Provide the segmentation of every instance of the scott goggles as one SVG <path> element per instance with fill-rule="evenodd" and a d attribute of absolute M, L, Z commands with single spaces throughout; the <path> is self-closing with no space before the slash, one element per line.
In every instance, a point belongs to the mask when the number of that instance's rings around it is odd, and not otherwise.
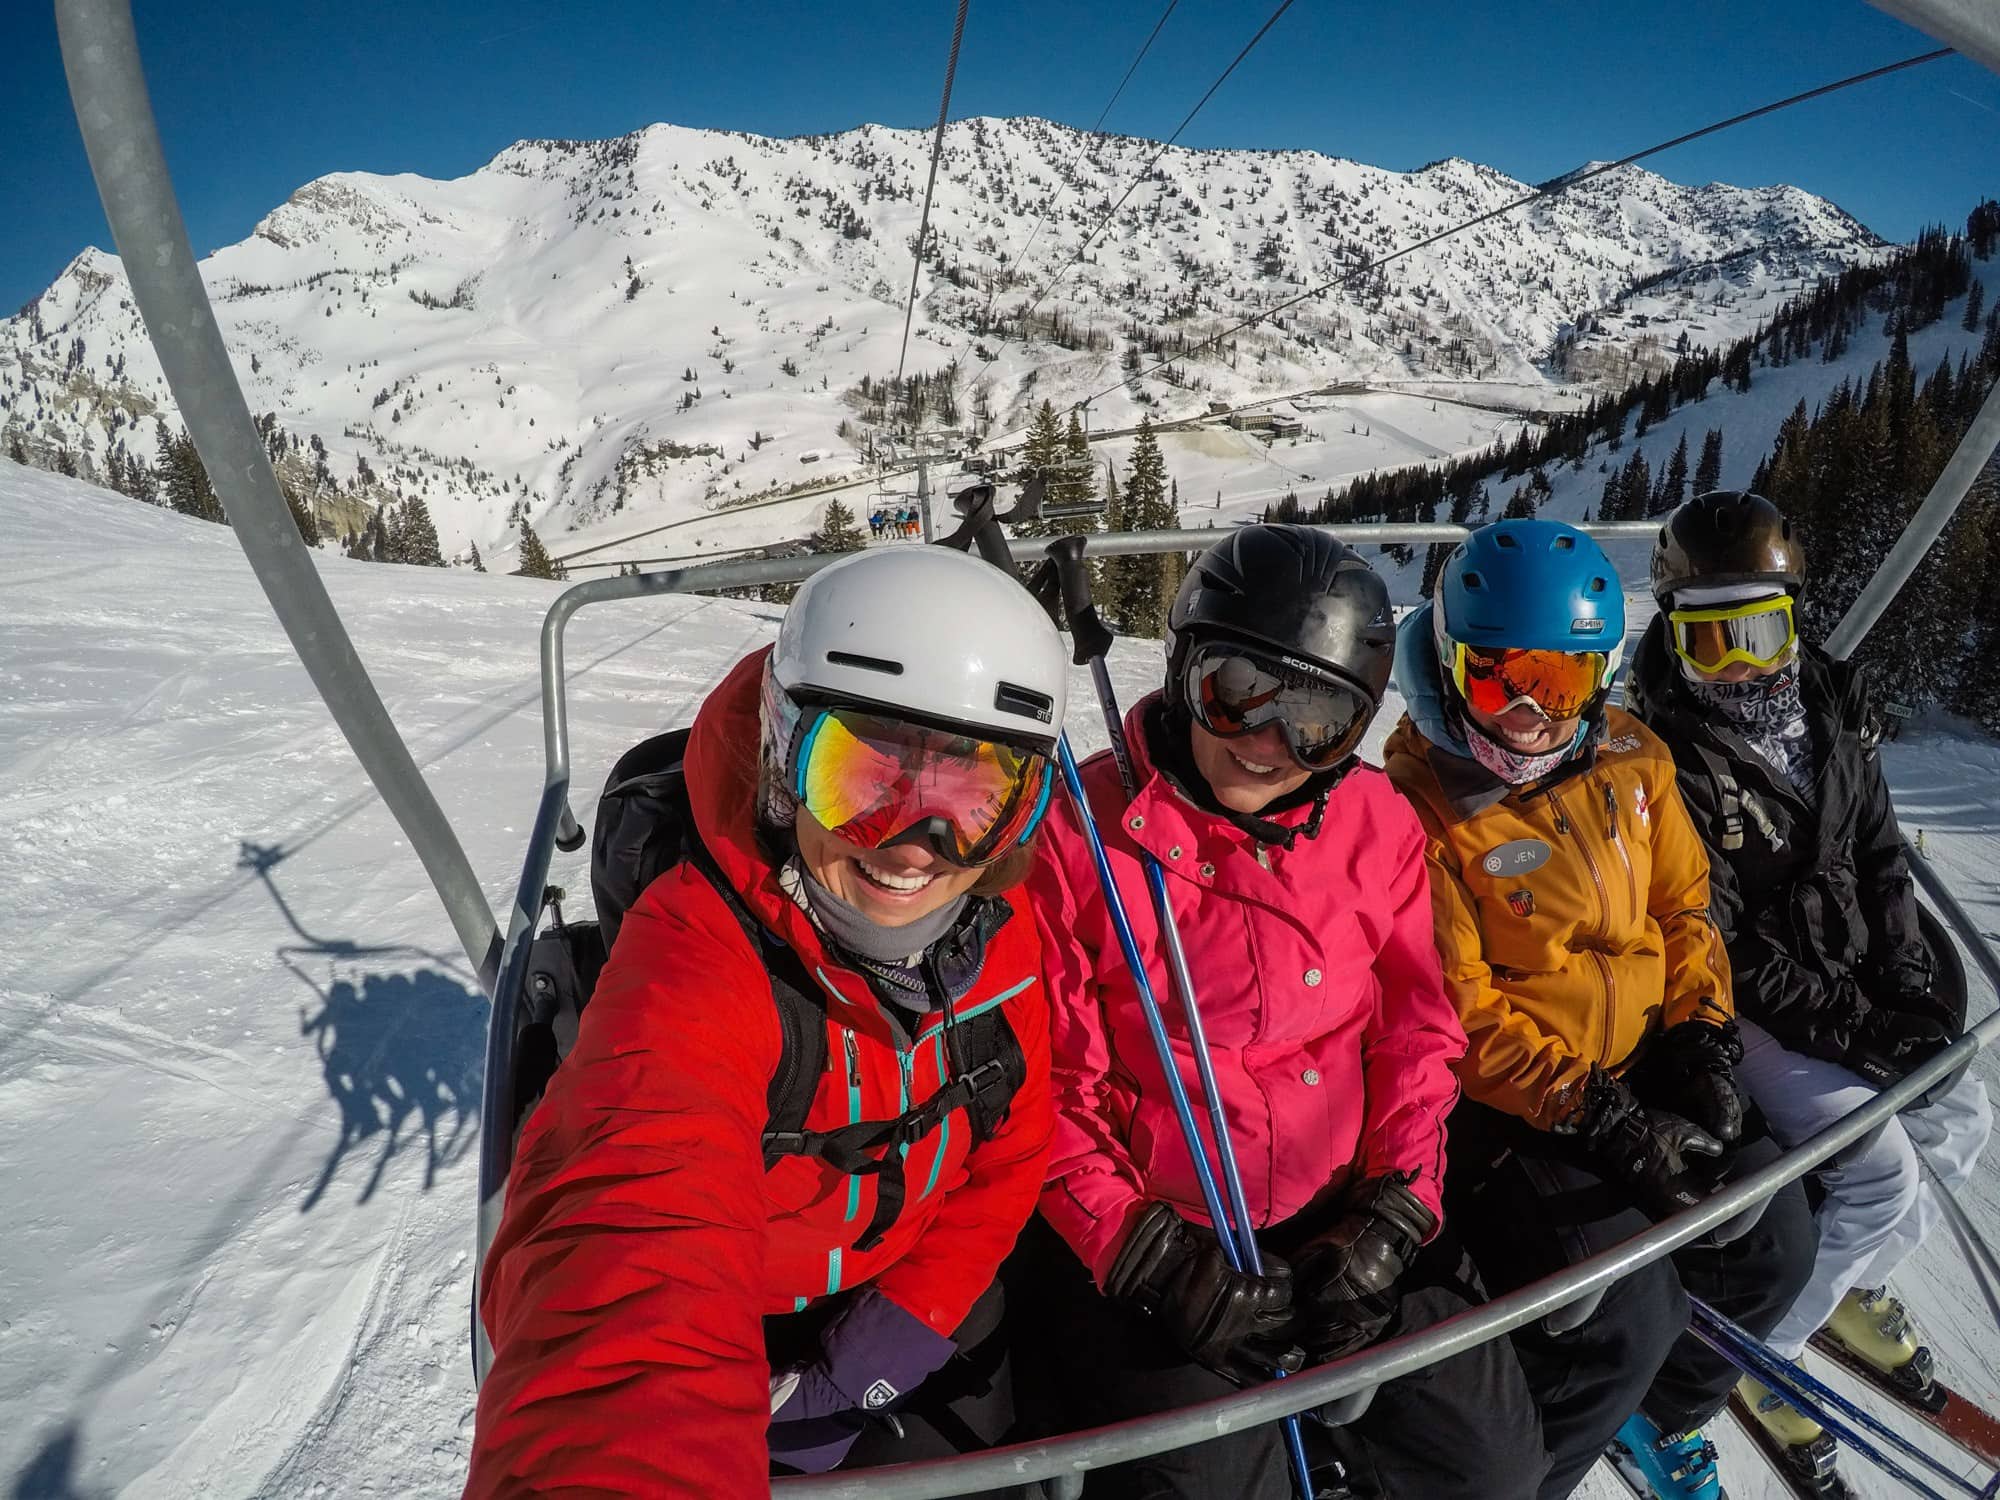
<path fill-rule="evenodd" d="M 821 825 L 846 842 L 873 849 L 924 841 L 942 858 L 968 868 L 992 863 L 1029 838 L 1045 813 L 1054 784 L 1047 757 L 1004 744 L 856 708 L 807 706 L 794 736 L 788 775 L 793 795 Z"/>
<path fill-rule="evenodd" d="M 1451 659 L 1452 681 L 1466 704 L 1481 714 L 1497 718 L 1522 701 L 1529 702 L 1552 721 L 1580 718 L 1607 688 L 1613 665 L 1607 653 L 1594 651 L 1572 652 L 1553 650 L 1477 647 L 1454 641 Z"/>
<path fill-rule="evenodd" d="M 1685 662 L 1704 674 L 1715 674 L 1738 662 L 1765 671 L 1785 664 L 1793 655 L 1797 640 L 1793 598 L 1788 594 L 1741 603 L 1708 608 L 1669 611 L 1668 619 L 1675 652 Z"/>
<path fill-rule="evenodd" d="M 1377 706 L 1364 692 L 1335 678 L 1235 642 L 1217 640 L 1195 646 L 1183 668 L 1182 690 L 1196 722 L 1210 733 L 1225 739 L 1247 735 L 1274 724 L 1280 727 L 1292 757 L 1302 768 L 1316 772 L 1333 768 L 1356 751 Z"/>

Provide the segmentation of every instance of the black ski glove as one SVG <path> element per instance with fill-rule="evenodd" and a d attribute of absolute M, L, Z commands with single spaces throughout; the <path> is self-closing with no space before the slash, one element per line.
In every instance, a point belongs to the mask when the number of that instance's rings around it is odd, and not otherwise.
<path fill-rule="evenodd" d="M 1190 1226 L 1165 1203 L 1152 1203 L 1140 1214 L 1114 1261 L 1103 1287 L 1107 1295 L 1129 1302 L 1161 1318 L 1172 1338 L 1194 1360 L 1238 1385 L 1266 1380 L 1274 1369 L 1298 1370 L 1305 1356 L 1285 1332 L 1291 1317 L 1292 1281 L 1289 1267 L 1267 1255 L 1262 1276 L 1232 1270 L 1213 1231 Z"/>
<path fill-rule="evenodd" d="M 1644 1108 L 1624 1082 L 1593 1066 L 1581 1106 L 1556 1128 L 1559 1133 L 1574 1134 L 1611 1175 L 1631 1187 L 1642 1209 L 1657 1220 L 1700 1203 L 1713 1188 L 1695 1171 L 1692 1156 L 1719 1157 L 1724 1145 L 1691 1121 L 1669 1112 Z"/>
<path fill-rule="evenodd" d="M 1389 1324 L 1399 1303 L 1394 1288 L 1423 1243 L 1438 1227 L 1438 1218 L 1408 1189 L 1408 1174 L 1393 1174 L 1354 1183 L 1344 1196 L 1343 1213 L 1336 1223 L 1298 1248 L 1294 1255 L 1297 1316 L 1292 1330 L 1314 1365 L 1329 1362 L 1372 1344 Z"/>
<path fill-rule="evenodd" d="M 1859 1022 L 1842 1063 L 1879 1089 L 1890 1086 L 1949 1046 L 1954 1039 L 1949 1028 L 1931 1018 L 1911 1011 L 1880 1008 L 1871 1009 Z"/>
<path fill-rule="evenodd" d="M 1744 1056 L 1737 1026 L 1732 1019 L 1719 1025 L 1692 1019 L 1666 1029 L 1646 1055 L 1633 1085 L 1646 1099 L 1702 1128 L 1724 1144 L 1735 1142 L 1741 1134 L 1746 1104 L 1733 1070 Z"/>

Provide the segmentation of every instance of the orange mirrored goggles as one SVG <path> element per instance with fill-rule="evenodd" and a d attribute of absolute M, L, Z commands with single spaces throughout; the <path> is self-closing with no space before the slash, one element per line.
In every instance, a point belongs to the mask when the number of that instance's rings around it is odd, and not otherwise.
<path fill-rule="evenodd" d="M 1611 658 L 1604 652 L 1567 652 L 1551 650 L 1477 647 L 1455 642 L 1452 660 L 1453 682 L 1466 703 L 1477 712 L 1496 718 L 1524 700 L 1531 703 L 1551 720 L 1562 721 L 1583 716 L 1608 685 Z"/>
<path fill-rule="evenodd" d="M 873 849 L 911 842 L 925 842 L 942 858 L 966 867 L 990 864 L 1030 838 L 1046 811 L 1054 783 L 1047 756 L 992 741 L 853 708 L 807 708 L 795 740 L 790 773 L 793 793 L 821 825 L 850 844 Z"/>

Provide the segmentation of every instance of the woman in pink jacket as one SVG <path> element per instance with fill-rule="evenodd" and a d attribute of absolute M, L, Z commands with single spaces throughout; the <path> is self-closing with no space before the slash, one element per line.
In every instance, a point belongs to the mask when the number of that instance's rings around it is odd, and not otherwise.
<path fill-rule="evenodd" d="M 1022 1358 L 1062 1402 L 1050 1425 L 1092 1425 L 1205 1400 L 1281 1365 L 1318 1364 L 1444 1318 L 1481 1299 L 1470 1262 L 1438 1233 L 1446 1132 L 1465 1035 L 1440 979 L 1419 823 L 1382 774 L 1355 757 L 1389 677 L 1395 635 L 1385 586 L 1359 556 L 1322 531 L 1260 525 L 1239 531 L 1198 559 L 1171 608 L 1165 689 L 1136 704 L 1125 724 L 1139 792 L 1129 801 L 1108 753 L 1085 764 L 1082 776 L 1192 1099 L 1203 1098 L 1144 877 L 1142 850 L 1160 860 L 1187 951 L 1249 1207 L 1268 1255 L 1263 1277 L 1230 1271 L 1210 1223 L 1074 807 L 1055 803 L 1030 885 L 1050 985 L 1056 1124 L 1048 1185 L 1010 1268 Z M 1335 1447 L 1356 1493 L 1440 1499 L 1532 1495 L 1546 1463 L 1533 1404 L 1505 1339 L 1385 1387 L 1362 1418 L 1335 1432 Z M 1292 1493 L 1278 1430 L 1272 1426 L 1123 1466 L 1091 1480 L 1091 1495 L 1281 1498 Z"/>

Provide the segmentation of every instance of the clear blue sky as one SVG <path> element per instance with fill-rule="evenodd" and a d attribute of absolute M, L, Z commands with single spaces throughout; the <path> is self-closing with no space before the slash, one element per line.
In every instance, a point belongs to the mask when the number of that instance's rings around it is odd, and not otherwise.
<path fill-rule="evenodd" d="M 137 0 L 135 12 L 167 152 L 199 253 L 239 239 L 301 183 L 337 169 L 461 176 L 519 137 L 606 137 L 658 121 L 781 135 L 934 121 L 953 0 L 733 0 L 704 4 L 595 0 Z M 1714 119 L 1935 45 L 1857 0 L 1689 0 L 1669 6 L 1610 0 L 1424 0 L 1403 4 L 1299 0 L 1182 137 L 1190 145 L 1314 149 L 1400 170 L 1459 154 L 1537 182 L 1592 158 L 1613 158 Z M 1957 224 L 1980 196 L 2000 196 L 2000 78 L 1953 57 L 1729 132 L 1649 163 L 1677 181 L 1797 184 L 1832 198 L 1883 235 L 1900 240 L 1934 219 Z M 0 161 L 0 309 L 11 311 L 41 290 L 85 243 L 111 247 L 67 100 L 49 0 L 16 0 L 0 59 Z M 1087 128 L 1163 8 L 1164 0 L 973 0 L 952 114 L 1035 114 Z M 1106 126 L 1131 135 L 1166 136 L 1276 3 L 1183 0 Z"/>

